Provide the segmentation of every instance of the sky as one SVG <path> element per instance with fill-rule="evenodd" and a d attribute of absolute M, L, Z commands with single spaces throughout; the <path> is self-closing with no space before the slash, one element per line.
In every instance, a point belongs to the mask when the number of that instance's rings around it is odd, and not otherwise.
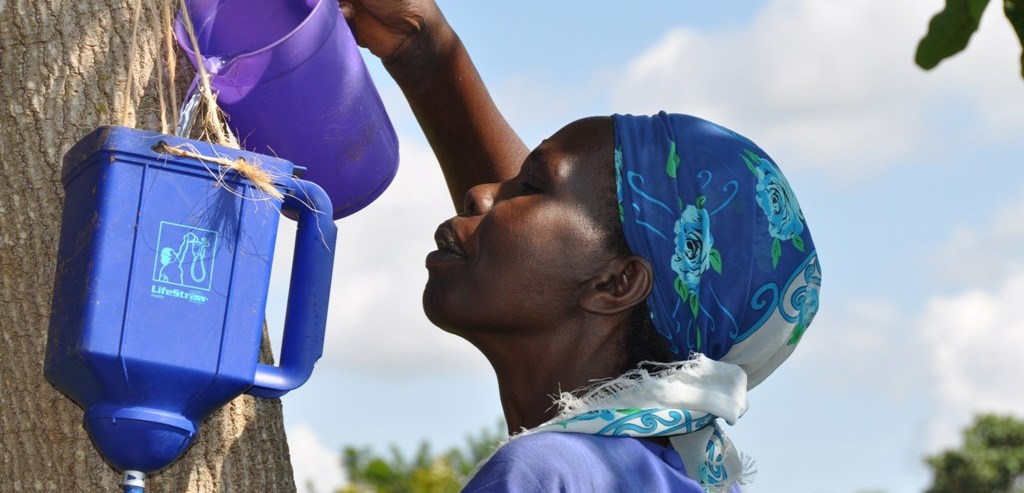
<path fill-rule="evenodd" d="M 1024 371 L 1024 172 L 1024 83 L 1019 74 L 1019 44 L 997 5 L 990 6 L 968 50 L 927 73 L 913 65 L 913 49 L 943 0 L 825 2 L 818 0 L 590 2 L 572 1 L 467 2 L 451 0 L 439 4 L 469 50 L 500 109 L 531 148 L 569 122 L 584 116 L 665 111 L 697 115 L 736 130 L 758 142 L 783 169 L 799 198 L 822 263 L 821 310 L 793 356 L 750 395 L 747 415 L 726 430 L 738 448 L 757 462 L 757 475 L 747 493 L 921 492 L 931 481 L 922 457 L 959 444 L 959 432 L 978 411 L 1024 414 L 1018 378 Z M 466 435 L 494 425 L 501 414 L 494 377 L 486 361 L 469 344 L 430 325 L 422 313 L 420 300 L 434 228 L 454 213 L 436 163 L 400 92 L 372 54 L 363 53 L 401 141 L 401 170 L 388 191 L 366 209 L 341 221 L 324 357 L 308 383 L 284 397 L 285 423 L 300 492 L 309 479 L 320 493 L 330 492 L 343 481 L 337 458 L 343 445 L 370 446 L 383 453 L 392 444 L 410 453 L 424 439 L 438 450 L 463 443 Z M 281 325 L 290 261 L 280 253 L 275 261 L 268 315 L 272 327 Z M 284 224 L 277 252 L 290 252 L 294 236 Z"/>

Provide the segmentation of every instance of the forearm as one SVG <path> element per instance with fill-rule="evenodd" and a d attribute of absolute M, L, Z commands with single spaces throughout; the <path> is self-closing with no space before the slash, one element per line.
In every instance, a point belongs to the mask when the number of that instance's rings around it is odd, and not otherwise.
<path fill-rule="evenodd" d="M 516 175 L 529 150 L 500 113 L 461 41 L 438 12 L 436 19 L 426 22 L 423 32 L 419 33 L 391 59 L 385 61 L 385 66 L 403 91 L 440 164 L 456 209 L 461 211 L 466 190 L 478 184 L 501 181 Z"/>

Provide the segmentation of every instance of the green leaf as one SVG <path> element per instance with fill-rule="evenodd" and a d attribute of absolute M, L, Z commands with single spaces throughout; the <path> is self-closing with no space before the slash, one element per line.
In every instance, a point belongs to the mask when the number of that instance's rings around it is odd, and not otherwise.
<path fill-rule="evenodd" d="M 670 177 L 675 178 L 677 175 L 677 169 L 680 164 L 680 159 L 676 152 L 676 145 L 674 141 L 670 141 L 670 147 L 668 159 L 666 165 L 666 172 Z"/>
<path fill-rule="evenodd" d="M 801 324 L 797 324 L 794 329 L 786 345 L 794 345 L 798 343 L 806 330 L 806 327 Z"/>
<path fill-rule="evenodd" d="M 695 318 L 699 315 L 699 306 L 698 297 L 695 291 L 691 297 L 690 296 L 689 302 L 692 313 Z"/>
<path fill-rule="evenodd" d="M 794 236 L 792 239 L 792 244 L 794 248 L 801 252 L 805 252 L 805 247 L 804 242 L 801 236 Z"/>
<path fill-rule="evenodd" d="M 686 302 L 688 297 L 688 291 L 687 287 L 683 285 L 683 280 L 677 277 L 674 283 L 675 290 L 682 300 L 684 302 Z"/>
<path fill-rule="evenodd" d="M 979 20 L 988 4 L 988 0 L 969 0 L 969 6 L 970 12 L 972 16 Z"/>
<path fill-rule="evenodd" d="M 773 268 L 777 267 L 778 262 L 782 254 L 780 241 L 777 237 L 773 243 L 771 253 L 773 264 Z"/>
<path fill-rule="evenodd" d="M 941 61 L 962 51 L 967 45 L 969 40 L 978 27 L 983 12 L 989 0 L 946 0 L 945 8 L 934 16 L 930 21 L 927 34 L 922 38 L 918 45 L 915 56 L 915 61 L 922 69 L 929 70 L 938 65 Z"/>
<path fill-rule="evenodd" d="M 722 260 L 720 252 L 716 249 L 712 248 L 709 254 L 709 258 L 710 264 L 713 270 L 719 274 L 721 274 L 722 268 Z"/>
<path fill-rule="evenodd" d="M 1004 0 L 1004 12 L 1014 29 L 1022 46 L 1021 61 L 1021 75 L 1024 79 L 1024 0 Z"/>
<path fill-rule="evenodd" d="M 707 198 L 703 195 L 697 197 L 695 205 L 698 209 L 702 209 L 704 204 Z"/>
<path fill-rule="evenodd" d="M 758 172 L 755 165 L 754 164 L 748 157 L 748 156 L 741 154 L 740 156 L 744 161 L 749 170 L 755 175 L 757 176 Z"/>
<path fill-rule="evenodd" d="M 702 337 L 700 329 L 699 324 L 695 323 L 694 325 L 696 337 L 696 345 L 695 349 L 698 353 L 702 351 Z"/>

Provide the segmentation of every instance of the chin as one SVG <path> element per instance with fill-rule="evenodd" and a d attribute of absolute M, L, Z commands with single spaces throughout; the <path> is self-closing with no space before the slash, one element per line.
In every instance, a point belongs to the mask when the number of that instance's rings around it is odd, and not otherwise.
<path fill-rule="evenodd" d="M 423 290 L 422 303 L 424 313 L 429 321 L 435 326 L 446 332 L 460 337 L 472 343 L 474 339 L 474 334 L 479 333 L 483 327 L 473 310 L 471 305 L 467 305 L 464 294 L 448 288 L 444 283 L 429 278 Z"/>
<path fill-rule="evenodd" d="M 447 291 L 437 286 L 437 283 L 428 278 L 422 297 L 422 304 L 424 313 L 429 321 L 437 327 L 447 332 L 457 334 L 451 319 L 449 305 L 446 300 Z"/>

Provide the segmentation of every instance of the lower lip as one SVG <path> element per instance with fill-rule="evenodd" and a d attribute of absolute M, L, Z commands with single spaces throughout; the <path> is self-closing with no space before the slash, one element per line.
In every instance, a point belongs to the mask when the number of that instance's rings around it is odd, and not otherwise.
<path fill-rule="evenodd" d="M 436 250 L 429 253 L 426 257 L 426 265 L 428 268 L 434 265 L 438 265 L 463 261 L 465 258 L 448 251 L 442 250 Z"/>

